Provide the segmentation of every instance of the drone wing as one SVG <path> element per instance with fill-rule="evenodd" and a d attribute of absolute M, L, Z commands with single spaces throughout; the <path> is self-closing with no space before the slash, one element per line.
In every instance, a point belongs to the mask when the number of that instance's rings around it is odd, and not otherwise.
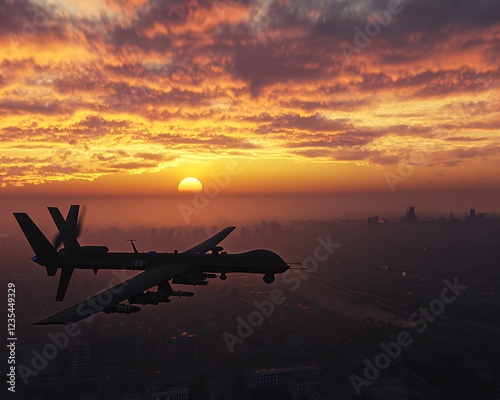
<path fill-rule="evenodd" d="M 114 286 L 53 315 L 38 322 L 34 325 L 57 324 L 68 325 L 79 321 L 99 312 L 104 311 L 108 308 L 117 304 L 124 300 L 141 293 L 145 290 L 162 283 L 188 270 L 190 266 L 175 264 L 176 265 L 161 266 L 149 269 L 144 272 Z"/>
<path fill-rule="evenodd" d="M 194 254 L 204 254 L 213 249 L 233 231 L 236 227 L 227 227 L 222 230 L 208 239 L 201 243 L 183 252 L 185 253 Z"/>

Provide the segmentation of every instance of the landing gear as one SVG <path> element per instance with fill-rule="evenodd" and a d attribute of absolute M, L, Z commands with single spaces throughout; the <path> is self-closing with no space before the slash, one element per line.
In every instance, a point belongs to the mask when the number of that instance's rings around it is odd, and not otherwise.
<path fill-rule="evenodd" d="M 269 284 L 273 283 L 275 279 L 275 275 L 273 274 L 265 274 L 263 277 L 264 282 L 268 284 Z"/>
<path fill-rule="evenodd" d="M 227 279 L 227 275 L 225 273 L 221 273 L 220 278 L 222 280 L 226 280 Z"/>

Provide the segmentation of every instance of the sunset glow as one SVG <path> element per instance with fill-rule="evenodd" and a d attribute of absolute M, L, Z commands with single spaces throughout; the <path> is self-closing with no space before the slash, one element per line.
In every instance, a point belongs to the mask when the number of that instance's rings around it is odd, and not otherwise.
<path fill-rule="evenodd" d="M 75 187 L 92 194 L 135 193 L 138 184 L 144 194 L 174 193 L 177 183 L 189 173 L 202 177 L 219 170 L 232 159 L 245 167 L 224 191 L 230 193 L 389 192 L 394 176 L 398 190 L 491 189 L 500 186 L 499 127 L 500 89 L 498 4 L 489 1 L 469 2 L 411 2 L 406 5 L 373 37 L 355 38 L 374 17 L 373 11 L 384 12 L 388 2 L 366 0 L 354 2 L 332 0 L 298 1 L 203 2 L 195 0 L 166 2 L 138 0 L 80 3 L 82 2 L 3 1 L 0 88 L 0 185 L 3 192 L 65 193 Z M 431 9 L 435 16 L 425 17 Z"/>

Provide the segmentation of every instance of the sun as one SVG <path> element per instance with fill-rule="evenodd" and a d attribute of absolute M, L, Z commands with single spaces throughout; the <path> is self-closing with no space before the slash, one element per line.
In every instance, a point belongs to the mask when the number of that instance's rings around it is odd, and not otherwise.
<path fill-rule="evenodd" d="M 202 190 L 202 185 L 200 181 L 196 178 L 192 177 L 187 177 L 182 180 L 181 181 L 178 186 L 178 191 L 181 192 L 198 192 Z"/>

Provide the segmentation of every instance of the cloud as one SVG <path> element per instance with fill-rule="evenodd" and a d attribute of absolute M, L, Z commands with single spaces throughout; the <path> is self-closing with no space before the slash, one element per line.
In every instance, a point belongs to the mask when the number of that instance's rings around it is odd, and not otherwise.
<path fill-rule="evenodd" d="M 161 154 L 149 153 L 136 153 L 135 156 L 140 158 L 146 160 L 160 161 L 165 159 L 165 155 Z"/>
<path fill-rule="evenodd" d="M 75 128 L 78 130 L 82 129 L 86 132 L 91 131 L 97 132 L 101 132 L 105 130 L 129 127 L 130 125 L 130 121 L 121 120 L 107 120 L 99 115 L 87 115 L 84 119 L 75 124 Z"/>
<path fill-rule="evenodd" d="M 294 140 L 288 144 L 291 148 L 304 147 L 327 147 L 331 148 L 344 147 L 351 147 L 365 145 L 385 135 L 385 132 L 375 131 L 369 131 L 356 130 L 352 131 L 349 131 L 336 134 L 313 134 L 315 135 L 308 134 L 295 136 Z"/>
<path fill-rule="evenodd" d="M 271 84 L 289 82 L 289 81 L 298 82 L 311 81 L 319 78 L 322 74 L 323 70 L 322 66 L 311 62 L 311 58 L 304 54 L 280 54 L 278 49 L 262 46 L 251 48 L 243 48 L 235 52 L 232 69 L 234 76 L 249 82 L 252 95 L 257 96 L 263 87 Z"/>
<path fill-rule="evenodd" d="M 109 168 L 120 170 L 132 170 L 146 168 L 148 169 L 156 167 L 157 163 L 147 162 L 126 162 L 122 163 L 111 164 Z"/>
<path fill-rule="evenodd" d="M 53 115 L 70 114 L 74 111 L 71 106 L 63 102 L 57 101 L 40 102 L 34 101 L 27 102 L 16 100 L 11 100 L 5 99 L 0 101 L 0 113 L 7 114 L 40 114 Z"/>
<path fill-rule="evenodd" d="M 349 123 L 347 119 L 343 119 L 331 120 L 317 113 L 309 116 L 303 116 L 296 114 L 285 114 L 278 117 L 274 117 L 269 123 L 260 125 L 256 131 L 258 133 L 272 133 L 292 130 L 293 131 L 322 132 L 340 131 L 352 127 Z"/>
<path fill-rule="evenodd" d="M 169 148 L 183 148 L 187 145 L 191 147 L 201 147 L 212 150 L 223 149 L 257 149 L 259 146 L 244 139 L 240 138 L 217 134 L 209 133 L 202 133 L 192 137 L 188 136 L 171 134 L 166 133 L 162 133 L 157 135 L 149 137 L 149 140 L 154 143 L 162 144 Z"/>
<path fill-rule="evenodd" d="M 445 0 L 438 2 L 427 0 L 406 2 L 402 12 L 391 16 L 391 21 L 348 61 L 339 46 L 343 42 L 354 45 L 355 27 L 364 30 L 368 21 L 387 7 L 387 0 L 287 0 L 259 0 L 238 2 L 134 0 L 101 2 L 93 8 L 83 3 L 51 3 L 43 9 L 49 18 L 31 36 L 25 22 L 40 16 L 42 2 L 0 0 L 1 69 L 0 82 L 0 131 L 2 139 L 2 183 L 7 184 L 39 183 L 73 178 L 92 179 L 105 173 L 156 171 L 169 165 L 227 157 L 308 159 L 313 162 L 331 160 L 382 166 L 400 162 L 412 148 L 424 148 L 432 155 L 428 165 L 454 167 L 499 157 L 488 148 L 496 148 L 500 83 L 500 2 L 490 0 L 466 1 Z M 12 33 L 18 38 L 15 47 L 8 38 Z"/>

